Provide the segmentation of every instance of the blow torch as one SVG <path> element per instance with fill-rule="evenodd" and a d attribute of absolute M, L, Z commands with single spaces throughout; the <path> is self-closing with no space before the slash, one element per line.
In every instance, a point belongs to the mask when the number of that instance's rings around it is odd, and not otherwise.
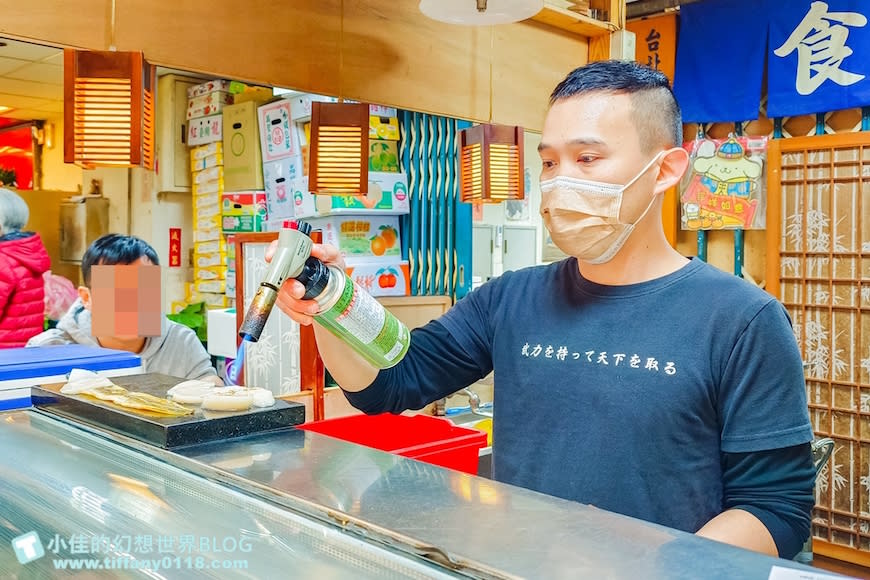
<path fill-rule="evenodd" d="M 256 293 L 248 309 L 244 320 L 239 330 L 239 334 L 244 341 L 257 342 L 261 335 L 276 301 L 280 287 L 289 278 L 296 278 L 302 273 L 310 256 L 313 243 L 310 237 L 311 226 L 305 222 L 297 221 L 281 230 L 276 250 L 271 260 L 269 268 Z"/>

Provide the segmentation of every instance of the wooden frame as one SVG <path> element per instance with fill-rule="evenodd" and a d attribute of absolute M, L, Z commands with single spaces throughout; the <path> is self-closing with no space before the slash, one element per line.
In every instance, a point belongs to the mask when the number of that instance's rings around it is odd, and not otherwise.
<path fill-rule="evenodd" d="M 767 235 L 766 286 L 767 291 L 780 299 L 780 278 L 781 264 L 780 257 L 782 196 L 781 185 L 781 154 L 823 148 L 856 147 L 870 147 L 870 132 L 856 132 L 769 140 L 767 160 L 768 164 L 766 226 Z"/>
<path fill-rule="evenodd" d="M 324 396 L 325 374 L 324 366 L 317 347 L 312 326 L 300 326 L 300 392 L 311 391 L 313 396 L 312 408 L 313 420 L 322 420 L 324 416 Z M 262 244 L 269 243 L 278 239 L 278 232 L 265 232 L 261 233 L 246 233 L 234 235 L 236 270 L 236 329 L 240 328 L 245 317 L 244 290 L 244 268 L 238 266 L 244 264 L 245 254 L 245 244 L 252 243 Z M 320 239 L 320 232 L 312 232 L 312 238 L 319 243 Z M 241 345 L 241 338 L 237 335 L 237 346 Z"/>
<path fill-rule="evenodd" d="M 817 538 L 813 538 L 813 552 L 818 555 L 866 567 L 870 567 L 870 554 L 864 553 L 822 540 Z"/>
<path fill-rule="evenodd" d="M 870 521 L 863 507 L 868 492 L 857 477 L 867 468 L 867 457 L 854 449 L 865 449 L 870 441 L 864 425 L 867 417 L 864 398 L 870 393 L 857 368 L 866 340 L 862 332 L 862 319 L 869 311 L 860 293 L 855 300 L 843 299 L 842 288 L 866 288 L 866 279 L 861 273 L 862 264 L 870 255 L 862 246 L 866 232 L 868 203 L 865 192 L 870 179 L 864 172 L 870 165 L 870 131 L 770 140 L 768 154 L 767 241 L 766 289 L 784 304 L 794 322 L 798 341 L 805 358 L 808 407 L 816 434 L 834 439 L 837 445 L 826 471 L 827 484 L 817 506 L 823 522 L 814 523 L 827 538 L 813 535 L 813 551 L 821 555 L 865 566 L 870 565 L 870 555 L 865 551 L 870 535 L 860 528 Z M 837 240 L 845 231 L 855 232 L 851 248 L 847 245 L 837 248 Z M 838 273 L 838 265 L 854 261 L 852 273 Z M 788 220 L 790 231 L 783 231 L 784 218 L 796 216 L 802 221 Z M 845 466 L 845 475 L 839 474 L 841 481 L 835 482 L 837 470 Z M 842 336 L 852 351 L 836 341 Z M 844 197 L 856 205 L 844 208 Z M 845 454 L 846 460 L 837 459 L 836 450 Z M 787 155 L 795 153 L 802 157 L 790 159 Z M 839 194 L 837 185 L 847 186 Z M 851 536 L 848 546 L 844 536 Z"/>

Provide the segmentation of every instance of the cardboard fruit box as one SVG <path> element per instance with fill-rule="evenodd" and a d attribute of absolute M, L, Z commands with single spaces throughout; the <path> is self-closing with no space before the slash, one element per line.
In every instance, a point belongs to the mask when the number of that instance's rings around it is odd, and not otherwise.
<path fill-rule="evenodd" d="M 221 266 L 226 267 L 227 261 L 226 253 L 216 252 L 211 253 L 199 254 L 194 254 L 193 264 L 194 268 L 220 267 Z"/>
<path fill-rule="evenodd" d="M 264 162 L 270 162 L 286 157 L 294 156 L 299 154 L 299 145 L 295 128 L 290 117 L 291 103 L 286 98 L 260 106 L 258 112 L 260 139 L 262 158 Z"/>
<path fill-rule="evenodd" d="M 225 188 L 231 191 L 260 190 L 264 189 L 262 159 L 257 112 L 257 102 L 250 101 L 244 103 L 229 105 L 224 108 L 222 113 L 224 125 L 223 140 L 224 177 Z"/>
<path fill-rule="evenodd" d="M 400 215 L 409 213 L 409 198 L 406 173 L 369 172 L 369 192 L 364 196 L 355 196 L 351 195 L 335 196 L 309 193 L 307 177 L 296 181 L 293 189 L 295 217 L 302 218 L 317 216 L 373 214 Z"/>
<path fill-rule="evenodd" d="M 269 219 L 286 218 L 291 218 L 295 216 L 294 205 L 294 185 L 297 179 L 301 178 L 303 170 L 301 156 L 293 156 L 264 164 L 264 177 L 268 207 Z"/>
<path fill-rule="evenodd" d="M 268 214 L 267 207 L 267 199 L 265 191 L 245 191 L 243 192 L 234 192 L 222 194 L 222 206 L 221 213 L 225 216 L 253 216 L 258 215 L 264 217 Z"/>
<path fill-rule="evenodd" d="M 225 105 L 233 104 L 233 95 L 226 92 L 217 91 L 193 98 L 188 101 L 187 118 L 188 120 L 217 114 L 221 112 Z"/>
<path fill-rule="evenodd" d="M 322 231 L 324 243 L 336 246 L 345 258 L 364 258 L 374 261 L 397 260 L 401 255 L 401 245 L 399 235 L 399 217 L 395 216 L 371 214 L 356 216 L 339 216 L 323 218 L 315 218 L 308 220 L 313 229 Z"/>
<path fill-rule="evenodd" d="M 229 92 L 230 86 L 230 80 L 217 79 L 213 80 L 207 81 L 198 85 L 192 86 L 187 89 L 187 95 L 188 99 L 192 99 L 198 97 L 217 91 Z"/>
<path fill-rule="evenodd" d="M 213 241 L 198 243 L 194 244 L 194 250 L 195 254 L 207 254 L 220 253 L 229 255 L 229 244 L 225 237 L 221 236 L 220 239 Z"/>
<path fill-rule="evenodd" d="M 266 196 L 265 191 L 249 191 L 245 192 L 226 193 L 222 194 L 222 213 L 221 226 L 223 231 L 229 233 L 248 233 L 265 231 L 264 227 L 268 216 Z"/>
<path fill-rule="evenodd" d="M 368 158 L 369 166 L 369 171 L 374 172 L 399 173 L 398 152 L 397 142 L 384 140 L 369 140 L 369 154 Z"/>
<path fill-rule="evenodd" d="M 225 233 L 253 233 L 266 231 L 265 228 L 266 220 L 265 216 L 255 215 L 238 215 L 228 216 L 226 215 L 222 217 L 222 231 Z"/>
<path fill-rule="evenodd" d="M 187 138 L 187 142 L 189 146 L 195 146 L 213 143 L 222 141 L 223 137 L 223 118 L 222 114 L 218 114 L 210 116 L 197 118 L 188 121 Z"/>
<path fill-rule="evenodd" d="M 223 155 L 223 146 L 221 142 L 215 142 L 190 148 L 190 158 L 192 164 L 208 157 L 215 155 Z"/>
<path fill-rule="evenodd" d="M 400 140 L 400 131 L 397 117 L 387 117 L 370 115 L 369 139 L 378 139 L 396 141 Z"/>

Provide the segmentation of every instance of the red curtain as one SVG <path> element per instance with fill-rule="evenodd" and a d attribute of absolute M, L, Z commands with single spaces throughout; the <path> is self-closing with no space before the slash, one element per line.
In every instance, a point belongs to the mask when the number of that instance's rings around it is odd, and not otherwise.
<path fill-rule="evenodd" d="M 29 190 L 33 189 L 34 169 L 34 148 L 31 124 L 8 128 L 0 128 L 0 170 L 15 170 L 15 183 L 5 183 L 18 189 Z M 1 177 L 6 171 L 0 171 Z"/>

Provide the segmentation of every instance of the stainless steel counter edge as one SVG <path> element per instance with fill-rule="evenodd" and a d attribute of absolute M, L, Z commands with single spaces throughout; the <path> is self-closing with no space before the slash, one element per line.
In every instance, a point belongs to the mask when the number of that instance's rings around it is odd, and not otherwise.
<path fill-rule="evenodd" d="M 767 579 L 773 566 L 815 572 L 819 570 L 696 537 L 697 536 L 591 507 L 404 458 L 308 432 L 293 429 L 246 438 L 167 451 L 97 427 L 75 423 L 77 427 L 201 477 L 226 485 L 365 539 L 438 564 L 456 573 L 481 578 L 577 578 L 591 571 L 596 578 L 758 578 Z"/>

